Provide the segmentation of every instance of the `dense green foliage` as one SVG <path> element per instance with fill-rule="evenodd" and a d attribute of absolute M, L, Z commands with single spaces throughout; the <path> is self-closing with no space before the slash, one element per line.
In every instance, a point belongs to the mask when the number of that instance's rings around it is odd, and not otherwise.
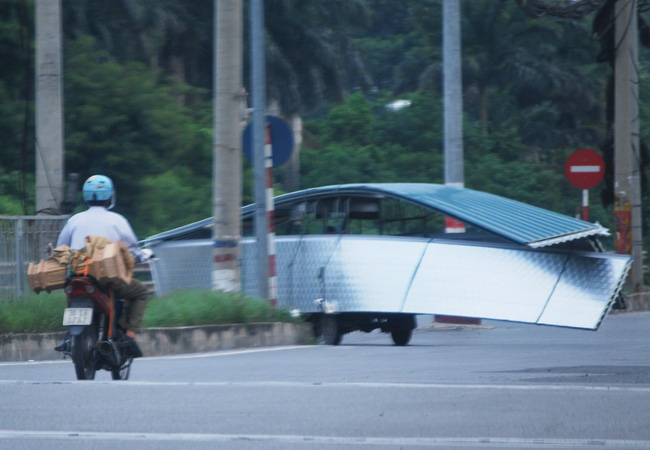
<path fill-rule="evenodd" d="M 149 227 L 150 214 L 159 213 L 158 219 L 173 228 L 209 215 L 209 200 L 211 193 L 211 126 L 210 105 L 199 90 L 173 81 L 161 73 L 149 70 L 139 62 L 115 63 L 105 52 L 95 49 L 93 39 L 84 37 L 71 42 L 66 60 L 67 75 L 65 79 L 66 101 L 66 162 L 68 171 L 82 173 L 104 173 L 110 176 L 117 187 L 120 212 L 131 218 L 134 226 L 142 234 L 153 232 Z M 147 217 L 139 214 L 140 205 L 147 205 Z M 184 98 L 184 106 L 178 100 L 179 96 Z M 169 209 L 174 204 L 178 209 Z"/>
<path fill-rule="evenodd" d="M 63 0 L 66 173 L 78 172 L 82 179 L 98 171 L 115 179 L 118 193 L 117 211 L 129 217 L 140 238 L 210 216 L 212 184 L 212 1 Z M 268 98 L 287 115 L 298 114 L 304 119 L 304 137 L 301 153 L 301 188 L 348 182 L 385 181 L 443 182 L 441 0 L 275 0 L 266 2 Z M 534 19 L 526 16 L 514 1 L 475 0 L 462 2 L 462 31 L 465 176 L 466 187 L 492 192 L 573 216 L 581 201 L 580 192 L 566 181 L 563 168 L 567 155 L 579 148 L 602 149 L 608 135 L 606 90 L 612 67 L 599 61 L 600 42 L 591 30 L 594 13 L 583 20 Z M 4 70 L 0 72 L 0 214 L 30 214 L 34 212 L 34 131 L 33 126 L 34 0 L 7 0 L 0 3 L 0 51 Z M 601 185 L 591 191 L 590 219 L 611 227 L 613 213 L 599 202 Z M 641 71 L 641 137 L 646 142 L 650 137 L 643 124 L 649 119 L 648 75 Z M 252 183 L 250 166 L 244 163 L 244 203 L 251 201 Z M 410 100 L 410 107 L 392 111 L 384 106 L 397 99 Z M 641 67 L 648 58 L 642 50 Z"/>
<path fill-rule="evenodd" d="M 176 292 L 160 298 L 155 298 L 149 301 L 143 323 L 143 327 L 167 327 L 218 324 L 250 323 L 257 322 L 296 322 L 300 320 L 292 317 L 287 310 L 280 308 L 271 308 L 268 302 L 238 294 L 229 294 L 218 292 L 188 291 L 186 292 Z M 61 325 L 65 303 L 65 295 L 61 292 L 39 295 L 33 294 L 18 301 L 0 302 L 0 334 L 30 332 L 42 332 L 65 331 L 65 327 Z"/>
<path fill-rule="evenodd" d="M 385 108 L 385 98 L 370 104 L 361 93 L 357 93 L 348 97 L 344 104 L 334 107 L 324 118 L 308 122 L 305 148 L 302 152 L 305 185 L 311 186 L 353 182 L 378 182 L 388 180 L 395 182 L 443 182 L 442 123 L 441 100 L 433 95 L 416 94 L 410 97 L 411 106 L 394 112 Z M 570 215 L 574 214 L 581 201 L 580 190 L 570 185 L 564 175 L 564 162 L 573 149 L 567 148 L 547 153 L 543 161 L 530 160 L 527 156 L 527 148 L 514 128 L 497 129 L 486 135 L 479 124 L 466 121 L 464 125 L 465 143 L 465 183 L 468 188 L 486 191 Z M 593 199 L 589 219 L 599 221 L 606 226 L 612 226 L 612 213 L 604 208 L 597 199 Z M 358 133 L 349 132 L 353 127 Z"/>

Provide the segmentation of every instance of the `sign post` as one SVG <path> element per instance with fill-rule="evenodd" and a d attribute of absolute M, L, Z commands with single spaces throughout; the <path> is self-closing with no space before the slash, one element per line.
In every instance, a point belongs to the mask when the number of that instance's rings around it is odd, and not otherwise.
<path fill-rule="evenodd" d="M 242 135 L 242 147 L 245 155 L 255 168 L 256 214 L 255 227 L 258 244 L 258 256 L 260 296 L 268 300 L 273 307 L 277 306 L 277 274 L 275 244 L 273 183 L 272 168 L 280 166 L 288 161 L 294 146 L 294 139 L 293 130 L 284 120 L 274 116 L 266 115 L 263 125 L 264 129 L 264 139 L 262 167 L 258 167 L 259 150 L 254 146 L 255 128 L 260 117 L 255 118 L 245 129 Z M 258 174 L 258 170 L 264 177 Z"/>
<path fill-rule="evenodd" d="M 576 187 L 582 189 L 582 199 L 583 215 L 582 220 L 588 221 L 588 213 L 589 201 L 588 190 L 596 186 L 603 179 L 604 173 L 604 162 L 601 156 L 596 151 L 589 149 L 580 149 L 570 155 L 565 164 L 565 174 L 570 182 Z"/>

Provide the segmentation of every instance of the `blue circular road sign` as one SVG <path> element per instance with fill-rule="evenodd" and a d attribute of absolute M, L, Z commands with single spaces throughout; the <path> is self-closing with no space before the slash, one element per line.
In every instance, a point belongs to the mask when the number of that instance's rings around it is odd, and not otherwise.
<path fill-rule="evenodd" d="M 284 120 L 275 116 L 268 115 L 264 117 L 270 127 L 272 150 L 272 165 L 275 169 L 288 161 L 293 151 L 295 141 L 293 131 L 288 123 Z M 251 121 L 246 127 L 242 136 L 242 147 L 245 155 L 252 164 L 254 159 L 253 140 L 253 122 Z"/>

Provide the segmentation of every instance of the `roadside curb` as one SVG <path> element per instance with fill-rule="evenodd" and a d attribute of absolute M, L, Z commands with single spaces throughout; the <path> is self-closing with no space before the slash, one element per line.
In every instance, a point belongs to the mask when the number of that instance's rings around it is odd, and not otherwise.
<path fill-rule="evenodd" d="M 159 356 L 175 354 L 204 352 L 242 348 L 306 344 L 312 340 L 310 324 L 297 324 L 274 322 L 264 323 L 215 325 L 172 328 L 149 328 L 141 330 L 136 339 L 145 356 Z M 54 333 L 21 333 L 0 335 L 0 361 L 38 361 L 63 359 L 62 354 L 53 349 L 64 340 L 66 332 Z"/>
<path fill-rule="evenodd" d="M 308 344 L 314 342 L 311 325 L 307 323 L 297 324 L 274 322 L 262 323 L 213 325 L 170 328 L 152 328 L 142 329 L 136 339 L 145 356 L 161 356 L 173 354 L 195 353 L 242 348 Z M 43 361 L 63 359 L 62 354 L 53 349 L 64 340 L 66 332 L 52 333 L 22 333 L 0 334 L 0 362 L 19 361 Z M 635 294 L 628 294 L 626 298 L 627 309 L 610 313 L 617 314 L 650 311 L 650 292 Z M 424 331 L 488 330 L 493 328 L 482 325 L 465 325 L 432 323 L 417 328 Z"/>
<path fill-rule="evenodd" d="M 434 322 L 417 328 L 417 330 L 428 331 L 454 331 L 459 330 L 482 331 L 491 330 L 496 327 L 480 324 L 468 324 L 458 323 L 458 324 L 450 322 L 446 323 Z"/>

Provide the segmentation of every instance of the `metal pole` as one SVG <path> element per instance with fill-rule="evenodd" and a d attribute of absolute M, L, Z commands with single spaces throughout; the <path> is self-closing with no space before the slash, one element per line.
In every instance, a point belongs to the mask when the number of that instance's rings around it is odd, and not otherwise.
<path fill-rule="evenodd" d="M 61 20 L 61 0 L 37 0 L 35 5 L 36 17 L 36 90 L 35 95 L 36 117 L 35 121 L 36 139 L 35 151 L 36 157 L 36 213 L 47 210 L 57 213 L 63 200 L 64 161 L 63 152 L 63 127 L 62 110 L 63 106 L 62 83 Z"/>
<path fill-rule="evenodd" d="M 16 255 L 15 259 L 16 263 L 16 299 L 22 298 L 23 294 L 24 279 L 23 272 L 24 261 L 22 248 L 24 247 L 23 242 L 23 219 L 19 218 L 16 222 L 15 227 L 15 249 Z"/>
<path fill-rule="evenodd" d="M 264 15 L 262 0 L 251 0 L 250 4 L 251 68 L 251 81 L 253 116 L 253 144 L 254 166 L 255 216 L 255 228 L 257 240 L 258 274 L 258 281 L 260 297 L 269 300 L 269 256 L 268 249 L 269 243 L 268 234 L 269 226 L 267 214 L 267 173 L 265 159 L 265 113 L 266 107 L 265 84 L 266 80 L 265 71 L 265 61 L 264 48 L 265 44 L 263 19 Z"/>
<path fill-rule="evenodd" d="M 632 291 L 637 292 L 643 290 L 643 267 L 642 244 L 641 213 L 639 132 L 638 113 L 637 16 L 637 0 L 619 1 L 615 2 L 615 13 L 616 17 L 615 30 L 616 53 L 615 58 L 615 115 L 614 131 L 615 175 L 616 221 L 617 225 L 616 236 L 623 242 L 617 242 L 617 249 L 629 248 L 626 242 L 630 242 L 630 251 L 634 260 L 629 281 Z M 628 229 L 626 225 L 629 214 L 631 222 Z"/>
<path fill-rule="evenodd" d="M 277 278 L 276 261 L 275 240 L 274 217 L 273 182 L 273 174 L 272 170 L 273 166 L 272 139 L 271 127 L 268 122 L 265 126 L 265 143 L 264 147 L 265 159 L 266 185 L 266 204 L 267 212 L 266 216 L 268 221 L 267 234 L 268 273 L 268 300 L 274 308 L 277 304 Z"/>
<path fill-rule="evenodd" d="M 243 98 L 242 76 L 243 56 L 243 15 L 242 0 L 214 0 L 215 25 L 214 90 L 213 197 L 214 227 L 213 231 L 214 251 L 212 278 L 212 289 L 227 292 L 240 291 L 241 287 L 240 277 L 241 201 L 242 192 L 241 129 L 240 104 Z"/>

